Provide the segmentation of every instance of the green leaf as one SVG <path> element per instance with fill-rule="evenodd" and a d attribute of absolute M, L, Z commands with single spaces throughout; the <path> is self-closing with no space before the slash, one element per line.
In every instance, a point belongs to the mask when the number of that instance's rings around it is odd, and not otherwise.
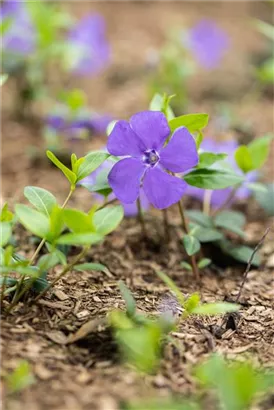
<path fill-rule="evenodd" d="M 24 227 L 34 234 L 42 238 L 46 238 L 50 230 L 50 226 L 49 219 L 43 214 L 25 205 L 21 204 L 17 204 L 15 207 L 15 212 L 19 219 L 19 220 Z"/>
<path fill-rule="evenodd" d="M 101 235 L 106 235 L 115 230 L 122 220 L 124 215 L 124 211 L 122 206 L 118 205 L 117 206 L 109 207 L 104 208 L 98 211 L 94 214 L 93 222 L 95 226 L 96 232 L 97 232 Z"/>
<path fill-rule="evenodd" d="M 253 163 L 251 155 L 249 149 L 246 145 L 240 145 L 236 150 L 234 154 L 235 159 L 237 164 L 241 170 L 245 173 L 250 172 L 253 168 Z"/>
<path fill-rule="evenodd" d="M 212 190 L 219 189 L 224 189 L 234 185 L 238 185 L 244 181 L 243 177 L 234 173 L 230 171 L 225 171 L 212 169 L 208 169 L 200 168 L 202 169 L 197 169 L 185 175 L 183 179 L 190 185 L 200 188 Z"/>
<path fill-rule="evenodd" d="M 194 293 L 188 297 L 184 305 L 185 310 L 189 313 L 193 313 L 191 312 L 199 305 L 200 301 L 200 295 L 198 293 Z"/>
<path fill-rule="evenodd" d="M 8 209 L 8 204 L 6 203 L 5 202 L 1 210 L 0 218 L 0 222 L 8 222 L 12 221 L 13 217 L 13 213 Z"/>
<path fill-rule="evenodd" d="M 92 152 L 88 154 L 84 157 L 84 161 L 82 163 L 79 167 L 77 175 L 77 182 L 78 182 L 84 178 L 89 175 L 94 171 L 110 156 L 108 153 L 104 152 L 96 151 L 98 152 Z"/>
<path fill-rule="evenodd" d="M 91 217 L 83 212 L 75 209 L 64 209 L 63 212 L 63 219 L 65 223 L 73 232 L 78 233 L 83 233 L 94 232 L 95 230 Z"/>
<path fill-rule="evenodd" d="M 197 229 L 191 234 L 197 238 L 199 242 L 205 243 L 208 242 L 212 242 L 223 239 L 224 237 L 223 233 L 215 229 L 210 228 L 206 228 L 200 227 L 197 226 Z"/>
<path fill-rule="evenodd" d="M 205 258 L 201 259 L 198 263 L 198 268 L 202 269 L 210 265 L 212 261 L 212 260 L 208 258 Z"/>
<path fill-rule="evenodd" d="M 214 153 L 206 152 L 202 152 L 199 156 L 199 162 L 198 167 L 201 168 L 207 168 L 219 161 L 224 160 L 227 156 L 227 154 L 223 153 L 216 154 Z"/>
<path fill-rule="evenodd" d="M 99 263 L 83 263 L 74 266 L 74 269 L 78 271 L 94 271 L 105 272 L 109 272 L 108 268 L 104 265 Z"/>
<path fill-rule="evenodd" d="M 201 211 L 189 210 L 185 212 L 187 216 L 190 220 L 195 222 L 204 227 L 210 228 L 214 226 L 213 225 L 212 218 Z"/>
<path fill-rule="evenodd" d="M 136 310 L 136 303 L 134 298 L 132 295 L 132 294 L 123 281 L 120 280 L 118 283 L 119 288 L 126 305 L 126 310 L 129 317 L 134 317 Z"/>
<path fill-rule="evenodd" d="M 24 190 L 24 195 L 35 208 L 49 217 L 52 210 L 52 209 L 56 203 L 56 199 L 53 194 L 46 190 L 45 189 L 33 186 L 27 186 Z"/>
<path fill-rule="evenodd" d="M 219 242 L 219 245 L 224 253 L 228 254 L 236 260 L 243 263 L 248 263 L 253 252 L 253 249 L 247 246 L 243 245 L 235 245 L 230 242 L 227 240 L 223 240 Z M 255 255 L 252 261 L 252 265 L 255 266 L 259 266 L 260 264 L 260 258 L 258 254 L 255 254 Z"/>
<path fill-rule="evenodd" d="M 4 85 L 8 78 L 8 74 L 0 74 L 0 87 L 2 87 Z"/>
<path fill-rule="evenodd" d="M 47 271 L 55 266 L 59 263 L 59 259 L 56 254 L 52 253 L 48 254 L 46 254 L 41 256 L 38 261 L 37 265 L 41 272 Z"/>
<path fill-rule="evenodd" d="M 169 121 L 169 125 L 172 132 L 176 130 L 178 128 L 182 126 L 185 126 L 192 134 L 192 132 L 196 132 L 201 130 L 207 126 L 209 117 L 208 114 L 200 113 L 197 113 L 193 114 L 188 114 L 177 117 Z"/>
<path fill-rule="evenodd" d="M 200 244 L 199 240 L 195 237 L 191 235 L 185 235 L 183 238 L 183 243 L 186 251 L 189 256 L 193 255 L 199 251 L 200 249 Z"/>
<path fill-rule="evenodd" d="M 58 244 L 75 245 L 75 246 L 80 245 L 92 245 L 97 243 L 103 240 L 103 236 L 96 233 L 68 233 L 70 234 L 65 234 L 58 238 L 57 241 Z"/>
<path fill-rule="evenodd" d="M 0 246 L 2 247 L 6 245 L 9 241 L 11 237 L 12 233 L 12 231 L 11 224 L 8 222 L 1 222 L 0 225 Z"/>
<path fill-rule="evenodd" d="M 191 265 L 188 263 L 184 261 L 183 260 L 180 264 L 181 267 L 189 271 L 193 270 L 192 269 Z"/>
<path fill-rule="evenodd" d="M 173 119 L 175 117 L 173 111 L 170 106 L 169 102 L 173 96 L 167 97 L 166 95 L 162 95 L 158 93 L 156 93 L 152 99 L 149 106 L 149 110 L 154 111 L 160 111 L 164 113 L 169 121 Z"/>
<path fill-rule="evenodd" d="M 47 157 L 53 162 L 55 166 L 61 170 L 66 177 L 70 183 L 72 187 L 76 187 L 75 186 L 77 180 L 77 177 L 75 173 L 73 172 L 63 164 L 58 159 L 51 151 L 47 150 Z"/>
<path fill-rule="evenodd" d="M 239 310 L 240 309 L 240 305 L 232 303 L 222 302 L 218 302 L 214 303 L 206 303 L 196 307 L 192 310 L 193 315 L 194 314 L 207 315 L 211 315 L 224 314 L 230 312 L 234 312 Z"/>
<path fill-rule="evenodd" d="M 50 216 L 50 232 L 47 236 L 48 241 L 52 242 L 53 241 L 58 237 L 59 237 L 62 232 L 64 228 L 64 226 L 63 213 L 64 209 L 57 205 L 55 205 L 52 210 Z"/>
<path fill-rule="evenodd" d="M 173 280 L 168 276 L 164 273 L 160 271 L 158 271 L 156 272 L 159 277 L 168 287 L 175 295 L 178 301 L 183 308 L 185 301 L 185 299 L 182 293 Z"/>
<path fill-rule="evenodd" d="M 40 277 L 35 280 L 32 285 L 32 289 L 33 289 L 38 293 L 40 293 L 46 289 L 49 285 L 49 283 L 46 278 Z M 28 282 L 27 280 L 26 282 Z"/>
<path fill-rule="evenodd" d="M 255 22 L 254 22 L 259 32 L 260 32 L 270 39 L 270 40 L 274 41 L 274 27 L 273 25 L 261 20 L 257 20 L 256 18 Z"/>
<path fill-rule="evenodd" d="M 255 183 L 246 183 L 245 186 L 249 189 L 255 193 L 259 192 L 260 193 L 266 194 L 268 190 L 267 189 L 267 185 L 261 183 L 257 183 L 253 182 Z"/>
<path fill-rule="evenodd" d="M 7 384 L 9 392 L 16 393 L 14 392 L 19 392 L 23 390 L 34 383 L 35 383 L 35 379 L 31 371 L 30 365 L 26 360 L 20 362 L 19 364 L 13 372 L 7 375 Z"/>
<path fill-rule="evenodd" d="M 72 153 L 71 156 L 71 168 L 74 173 L 76 173 L 75 170 L 75 166 L 77 162 L 77 157 L 75 153 Z"/>
<path fill-rule="evenodd" d="M 265 184 L 267 191 L 266 193 L 258 192 L 258 190 L 255 194 L 255 197 L 258 202 L 269 216 L 274 216 L 274 183 Z"/>
<path fill-rule="evenodd" d="M 0 267 L 0 272 L 3 274 L 8 274 L 13 272 L 14 273 L 15 272 L 21 275 L 35 277 L 39 275 L 39 269 L 35 266 L 23 266 L 20 264 L 15 264 L 8 266 L 4 267 Z"/>
<path fill-rule="evenodd" d="M 261 168 L 265 162 L 269 154 L 270 146 L 271 141 L 272 141 L 274 136 L 272 135 L 267 135 L 256 139 L 250 143 L 248 144 L 248 148 L 252 161 L 252 165 L 253 165 L 252 169 L 255 170 Z"/>
<path fill-rule="evenodd" d="M 218 227 L 222 228 L 239 235 L 240 236 L 245 238 L 245 234 L 242 229 L 246 222 L 246 218 L 245 217 L 242 213 L 234 211 L 230 211 L 226 210 L 217 214 L 217 215 L 214 220 L 214 225 Z"/>

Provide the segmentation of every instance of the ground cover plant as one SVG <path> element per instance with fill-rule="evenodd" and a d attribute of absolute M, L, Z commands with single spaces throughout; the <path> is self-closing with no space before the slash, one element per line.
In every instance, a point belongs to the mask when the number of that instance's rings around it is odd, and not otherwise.
<path fill-rule="evenodd" d="M 164 4 L 146 8 L 147 16 L 162 16 L 163 10 L 171 24 L 162 29 L 162 51 L 157 45 L 158 63 L 147 66 L 147 57 L 153 50 L 142 53 L 144 67 L 137 62 L 127 74 L 117 66 L 117 49 L 111 38 L 122 35 L 123 28 L 140 20 L 146 5 L 114 5 L 97 5 L 80 13 L 71 6 L 37 3 L 31 5 L 7 0 L 1 6 L 2 51 L 4 62 L 1 75 L 1 88 L 9 103 L 3 112 L 4 151 L 3 180 L 3 198 L 0 215 L 1 243 L 0 285 L 2 328 L 2 378 L 4 403 L 7 409 L 24 407 L 62 409 L 185 409 L 270 410 L 273 405 L 273 207 L 272 159 L 273 128 L 267 115 L 270 101 L 260 69 L 247 71 L 256 88 L 249 90 L 243 83 L 233 97 L 227 84 L 229 76 L 222 75 L 220 84 L 228 93 L 221 103 L 214 93 L 219 86 L 208 87 L 212 95 L 203 94 L 202 83 L 216 77 L 235 48 L 229 25 L 198 12 L 196 20 L 179 25 L 175 18 L 179 3 L 172 11 Z M 269 33 L 269 27 L 249 17 L 250 27 Z M 145 97 L 149 87 L 150 99 L 132 103 L 130 99 L 141 91 Z M 130 41 L 121 44 L 120 62 L 128 58 L 122 45 L 129 44 L 128 54 L 135 52 Z M 253 116 L 239 109 L 249 105 L 256 108 Z M 121 33 L 112 27 L 112 21 L 121 23 Z M 111 66 L 111 49 L 116 63 Z M 206 73 L 207 80 L 200 80 L 200 74 Z M 234 11 L 227 4 L 226 14 Z M 250 51 L 245 59 L 253 60 Z M 200 84 L 193 88 L 192 79 Z"/>

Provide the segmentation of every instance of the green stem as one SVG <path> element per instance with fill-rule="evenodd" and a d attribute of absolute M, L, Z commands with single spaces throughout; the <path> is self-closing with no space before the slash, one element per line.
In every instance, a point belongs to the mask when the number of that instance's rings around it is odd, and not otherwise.
<path fill-rule="evenodd" d="M 211 216 L 213 217 L 217 214 L 222 211 L 229 205 L 231 201 L 235 196 L 236 193 L 239 188 L 239 185 L 236 185 L 232 190 L 227 198 L 221 205 L 221 206 L 214 211 L 212 212 Z"/>
<path fill-rule="evenodd" d="M 144 220 L 141 206 L 140 198 L 138 196 L 137 201 L 138 217 L 141 227 L 142 231 L 142 235 L 145 237 L 147 237 L 147 234 Z"/>
<path fill-rule="evenodd" d="M 102 209 L 109 205 L 110 205 L 116 202 L 117 200 L 117 198 L 115 198 L 107 202 L 104 202 L 98 209 L 97 207 L 97 211 Z"/>
<path fill-rule="evenodd" d="M 37 301 L 47 293 L 49 289 L 51 289 L 66 273 L 72 269 L 74 265 L 78 263 L 81 259 L 87 252 L 89 248 L 89 246 L 85 246 L 82 250 L 71 263 L 67 265 L 57 277 L 50 283 L 48 287 L 41 292 L 35 299 L 34 301 L 36 302 Z"/>
<path fill-rule="evenodd" d="M 211 201 L 213 191 L 211 190 L 205 190 L 205 192 L 203 202 L 203 211 L 206 215 L 210 215 Z"/>
<path fill-rule="evenodd" d="M 181 199 L 178 203 L 178 207 L 181 218 L 183 230 L 184 230 L 186 234 L 189 234 L 189 231 L 187 222 L 184 211 L 184 209 Z M 200 278 L 199 270 L 197 265 L 195 255 L 193 255 L 189 256 L 189 257 L 192 268 L 192 271 L 194 276 L 196 280 L 199 280 Z"/>

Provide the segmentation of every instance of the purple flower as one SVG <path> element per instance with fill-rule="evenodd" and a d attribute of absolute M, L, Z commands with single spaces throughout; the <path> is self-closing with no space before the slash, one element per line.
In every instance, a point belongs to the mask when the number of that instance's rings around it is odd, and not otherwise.
<path fill-rule="evenodd" d="M 154 111 L 143 111 L 132 116 L 129 122 L 122 120 L 116 123 L 109 137 L 107 146 L 108 150 L 112 155 L 119 156 L 127 156 L 115 164 L 110 172 L 108 177 L 109 183 L 116 196 L 121 202 L 131 204 L 138 198 L 140 191 L 140 186 L 143 187 L 145 194 L 149 201 L 155 208 L 162 209 L 166 208 L 179 201 L 186 190 L 187 186 L 186 182 L 181 179 L 171 175 L 164 170 L 167 170 L 173 173 L 185 172 L 198 164 L 198 156 L 196 148 L 195 140 L 185 127 L 177 128 L 168 144 L 164 146 L 170 132 L 167 120 L 163 113 Z"/>
<path fill-rule="evenodd" d="M 238 174 L 243 175 L 242 171 L 238 167 L 235 161 L 234 156 L 235 151 L 238 146 L 237 142 L 233 140 L 229 141 L 223 141 L 219 142 L 215 140 L 206 138 L 202 143 L 200 147 L 202 151 L 207 152 L 220 153 L 224 153 L 228 154 L 227 158 L 223 162 L 218 162 L 211 167 L 214 168 L 223 168 L 226 163 Z M 229 186 L 229 188 L 217 190 L 212 191 L 210 199 L 211 205 L 215 208 L 219 207 L 226 201 L 230 194 L 233 188 Z M 242 185 L 237 191 L 235 195 L 235 199 L 244 199 L 250 196 L 251 192 L 245 184 L 256 181 L 258 177 L 258 173 L 255 171 L 246 174 L 245 181 Z M 191 186 L 188 186 L 187 193 L 188 195 L 196 198 L 203 201 L 206 190 Z"/>
<path fill-rule="evenodd" d="M 3 2 L 0 13 L 1 18 L 1 22 L 6 19 L 11 19 L 10 25 L 5 33 L 4 32 L 2 43 L 3 50 L 18 54 L 24 56 L 28 55 L 34 51 L 36 44 L 36 33 L 28 11 L 24 2 L 20 1 L 7 0 Z"/>
<path fill-rule="evenodd" d="M 69 35 L 69 41 L 72 47 L 72 51 L 77 54 L 72 55 L 71 64 L 71 70 L 74 74 L 81 75 L 97 74 L 100 71 L 106 66 L 109 61 L 110 55 L 110 48 L 105 36 L 105 23 L 103 17 L 97 14 L 86 16 L 79 22 L 77 26 L 73 28 Z"/>
<path fill-rule="evenodd" d="M 189 46 L 200 65 L 208 69 L 212 69 L 218 66 L 225 52 L 228 47 L 229 41 L 227 34 L 221 29 L 217 26 L 213 20 L 202 20 L 190 29 L 189 36 Z"/>
<path fill-rule="evenodd" d="M 85 186 L 87 188 L 92 188 L 97 182 L 98 175 L 102 174 L 105 171 L 107 175 L 113 166 L 113 161 L 107 160 L 92 173 L 88 176 L 79 182 L 79 185 Z M 124 207 L 124 212 L 125 216 L 129 217 L 133 217 L 138 214 L 138 210 L 136 201 L 131 204 L 126 204 L 122 203 L 123 209 Z M 145 195 L 143 190 L 141 189 L 140 193 L 140 197 L 141 207 L 143 211 L 147 211 L 150 205 Z M 103 195 L 97 194 L 99 193 L 94 193 L 94 197 L 99 201 L 102 202 L 104 198 Z M 109 201 L 115 198 L 114 192 L 107 197 Z"/>

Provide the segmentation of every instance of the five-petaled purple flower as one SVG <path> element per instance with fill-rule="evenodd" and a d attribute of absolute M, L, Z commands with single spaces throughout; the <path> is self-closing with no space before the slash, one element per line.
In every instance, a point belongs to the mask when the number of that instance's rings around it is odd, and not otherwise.
<path fill-rule="evenodd" d="M 238 167 L 234 158 L 234 153 L 238 146 L 238 144 L 235 140 L 225 141 L 218 141 L 208 138 L 204 139 L 200 147 L 203 152 L 222 153 L 228 154 L 227 158 L 224 161 L 218 162 L 211 167 L 214 168 L 219 168 L 224 169 L 226 162 L 238 174 L 243 176 L 243 172 Z M 213 208 L 217 208 L 221 206 L 228 198 L 233 188 L 232 186 L 227 188 L 218 190 L 213 190 L 210 196 L 210 202 Z M 251 193 L 250 189 L 248 189 L 247 184 L 253 182 L 258 178 L 258 174 L 255 170 L 245 175 L 245 180 L 241 187 L 237 190 L 235 195 L 235 199 L 245 199 L 249 197 Z M 204 198 L 206 190 L 192 186 L 188 186 L 187 193 L 188 195 L 196 198 L 202 201 Z"/>
<path fill-rule="evenodd" d="M 212 69 L 218 66 L 225 52 L 228 47 L 229 43 L 228 35 L 220 28 L 216 24 L 213 20 L 205 20 L 207 19 L 199 21 L 195 26 L 190 29 L 189 34 L 189 46 L 194 56 L 201 66 L 208 69 Z"/>
<path fill-rule="evenodd" d="M 72 64 L 70 68 L 72 72 L 78 75 L 83 75 L 96 74 L 104 68 L 108 64 L 110 56 L 110 48 L 105 35 L 105 23 L 103 17 L 97 14 L 85 16 L 78 24 L 77 26 L 73 28 L 69 34 L 69 41 L 73 48 L 73 55 L 71 60 Z"/>
<path fill-rule="evenodd" d="M 128 203 L 132 203 L 138 198 L 140 191 L 140 186 L 143 187 L 145 194 L 149 201 L 155 208 L 162 209 L 166 208 L 179 201 L 186 190 L 187 186 L 186 182 L 180 178 L 170 175 L 167 171 L 174 173 L 179 173 L 187 171 L 197 165 L 198 161 L 198 157 L 195 140 L 185 127 L 181 127 L 176 130 L 166 146 L 165 143 L 170 134 L 170 129 L 166 118 L 163 113 L 155 111 L 143 111 L 132 116 L 129 122 L 121 120 L 116 123 L 109 137 L 107 147 L 110 154 L 117 156 L 127 156 L 115 164 L 109 174 L 108 181 L 116 196 L 121 202 Z"/>

